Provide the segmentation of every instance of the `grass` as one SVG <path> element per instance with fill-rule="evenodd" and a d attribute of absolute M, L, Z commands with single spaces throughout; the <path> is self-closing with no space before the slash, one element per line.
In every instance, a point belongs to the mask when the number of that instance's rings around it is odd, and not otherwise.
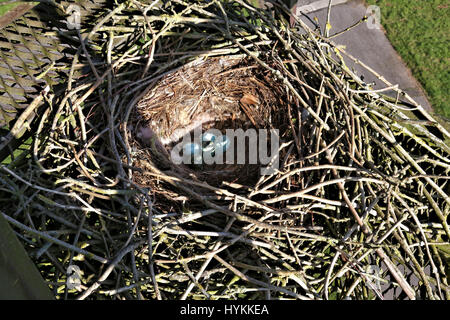
<path fill-rule="evenodd" d="M 16 4 L 13 3 L 9 4 L 0 4 L 0 17 L 16 6 L 18 5 Z M 5 0 L 0 0 L 0 3 L 3 2 L 7 1 Z"/>
<path fill-rule="evenodd" d="M 17 6 L 18 4 L 14 3 L 10 3 L 8 4 L 0 4 L 0 17 L 4 15 L 6 13 L 11 9 Z M 8 1 L 9 0 L 0 0 L 0 3 Z"/>
<path fill-rule="evenodd" d="M 1 17 L 9 11 L 18 6 L 25 3 L 31 3 L 35 5 L 38 3 L 36 2 L 32 3 L 31 1 L 20 1 L 13 3 L 9 3 L 10 0 L 0 0 L 0 17 Z M 6 4 L 2 4 L 2 2 L 9 2 Z"/>
<path fill-rule="evenodd" d="M 450 89 L 450 62 L 449 49 L 450 37 L 448 32 L 450 22 L 448 18 L 450 8 L 448 0 L 367 0 L 368 4 L 380 6 L 381 12 L 381 23 L 386 30 L 388 38 L 411 70 L 413 74 L 422 85 L 427 93 L 435 112 L 450 119 L 450 107 L 447 100 Z"/>

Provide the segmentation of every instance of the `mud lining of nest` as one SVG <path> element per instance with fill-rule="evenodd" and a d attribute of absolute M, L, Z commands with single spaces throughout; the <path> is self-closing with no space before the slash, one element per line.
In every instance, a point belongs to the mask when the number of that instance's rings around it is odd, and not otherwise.
<path fill-rule="evenodd" d="M 294 28 L 289 25 L 289 9 L 277 2 L 267 11 L 256 9 L 244 1 L 170 1 L 148 4 L 135 0 L 106 8 L 97 25 L 84 26 L 87 36 L 70 68 L 81 64 L 94 70 L 78 83 L 69 78 L 66 94 L 58 97 L 50 93 L 39 97 L 45 103 L 30 150 L 0 168 L 2 214 L 12 225 L 57 298 L 142 299 L 383 299 L 391 287 L 402 291 L 393 298 L 449 299 L 448 270 L 449 209 L 450 133 L 404 92 L 376 75 L 386 88 L 376 92 L 345 64 L 344 58 L 356 60 L 317 31 L 310 29 L 299 20 Z M 170 157 L 180 135 L 195 128 L 199 121 L 207 128 L 279 129 L 279 169 L 269 175 L 259 175 L 260 165 L 200 167 L 174 164 Z M 73 266 L 80 269 L 78 283 L 71 283 Z M 380 287 L 367 273 L 377 267 Z M 395 99 L 383 93 L 388 90 L 396 92 Z"/>

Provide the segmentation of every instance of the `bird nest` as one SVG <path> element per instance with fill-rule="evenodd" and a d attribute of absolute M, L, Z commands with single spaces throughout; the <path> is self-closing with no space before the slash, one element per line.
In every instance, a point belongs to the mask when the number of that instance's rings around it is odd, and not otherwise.
<path fill-rule="evenodd" d="M 28 156 L 14 158 L 9 167 L 1 166 L 5 217 L 12 224 L 57 298 L 237 299 L 242 298 L 267 299 L 384 299 L 388 288 L 394 287 L 396 298 L 449 299 L 447 278 L 450 200 L 448 194 L 450 152 L 448 131 L 405 93 L 376 75 L 386 88 L 375 91 L 344 63 L 350 59 L 366 66 L 298 19 L 294 28 L 289 25 L 289 10 L 277 1 L 267 10 L 256 9 L 244 1 L 176 1 L 157 3 L 125 2 L 104 13 L 96 25 L 82 26 L 90 31 L 80 46 L 78 61 L 72 61 L 72 70 L 81 64 L 93 71 L 76 82 L 69 78 L 65 94 L 40 97 L 45 103 Z M 268 162 L 206 162 L 207 157 L 235 150 L 219 144 L 228 130 L 278 132 L 264 141 L 271 158 Z M 246 159 L 261 151 L 248 141 L 241 154 Z M 178 162 L 176 150 L 183 150 L 177 155 L 200 156 L 199 163 Z M 211 129 L 217 130 L 212 139 L 201 138 Z M 382 94 L 389 90 L 395 93 L 394 97 Z"/>

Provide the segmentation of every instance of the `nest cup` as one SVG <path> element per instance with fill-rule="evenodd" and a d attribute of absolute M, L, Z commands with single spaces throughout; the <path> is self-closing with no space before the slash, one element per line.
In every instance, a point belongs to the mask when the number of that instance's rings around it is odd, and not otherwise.
<path fill-rule="evenodd" d="M 271 73 L 247 58 L 226 56 L 196 60 L 164 76 L 157 84 L 152 86 L 147 93 L 138 103 L 131 116 L 132 130 L 131 134 L 135 148 L 141 151 L 145 158 L 155 164 L 159 169 L 206 182 L 213 186 L 224 186 L 229 183 L 252 187 L 261 179 L 262 175 L 279 162 L 278 147 L 280 137 L 286 136 L 290 121 L 287 117 L 288 99 L 283 88 Z M 148 186 L 152 184 L 153 178 L 144 178 L 140 173 L 136 173 L 137 180 L 141 185 Z"/>

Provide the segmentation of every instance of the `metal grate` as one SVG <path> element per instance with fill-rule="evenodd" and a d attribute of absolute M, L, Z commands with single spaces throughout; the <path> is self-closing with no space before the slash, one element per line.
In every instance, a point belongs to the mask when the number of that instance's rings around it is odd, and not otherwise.
<path fill-rule="evenodd" d="M 47 3 L 42 3 L 35 7 L 19 18 L 0 29 L 0 128 L 11 127 L 9 124 L 20 115 L 21 111 L 26 108 L 29 104 L 41 91 L 47 84 L 51 88 L 62 81 L 69 73 L 71 60 L 78 46 L 76 40 L 76 31 L 68 29 L 64 9 L 70 5 L 77 4 L 80 9 L 80 15 L 84 18 L 80 21 L 87 24 L 97 9 L 104 8 L 105 4 L 104 0 L 99 1 L 76 1 L 68 2 L 64 1 L 56 2 L 52 5 Z"/>

